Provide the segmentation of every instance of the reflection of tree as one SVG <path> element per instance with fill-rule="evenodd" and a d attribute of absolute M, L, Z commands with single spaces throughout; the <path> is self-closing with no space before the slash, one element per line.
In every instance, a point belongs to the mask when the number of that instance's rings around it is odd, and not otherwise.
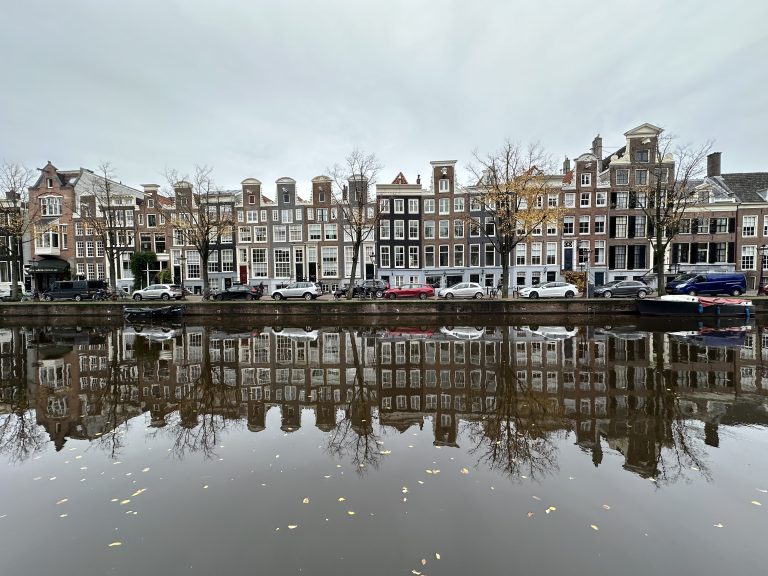
<path fill-rule="evenodd" d="M 0 415 L 0 454 L 7 455 L 9 462 L 23 462 L 36 453 L 44 449 L 48 439 L 44 428 L 36 423 L 26 379 L 25 360 L 24 354 L 25 348 L 21 339 L 21 332 L 19 328 L 9 329 L 10 337 L 9 347 L 10 355 L 3 355 L 3 373 L 0 382 L 0 404 L 6 408 L 7 413 Z"/>
<path fill-rule="evenodd" d="M 176 373 L 181 375 L 178 384 L 181 392 L 178 396 L 178 411 L 169 417 L 167 425 L 161 429 L 163 434 L 170 435 L 173 441 L 171 453 L 179 459 L 184 458 L 187 454 L 201 452 L 206 459 L 216 456 L 215 449 L 226 429 L 242 425 L 239 415 L 238 389 L 235 385 L 230 386 L 224 379 L 224 357 L 219 355 L 212 361 L 211 347 L 220 340 L 209 341 L 205 332 L 200 350 L 200 365 L 190 361 L 189 354 Z M 185 337 L 185 351 L 190 344 L 190 340 Z M 199 375 L 195 373 L 199 366 Z"/>
<path fill-rule="evenodd" d="M 380 451 L 379 439 L 374 430 L 372 419 L 373 409 L 376 404 L 376 397 L 371 392 L 370 388 L 366 386 L 364 368 L 358 348 L 358 335 L 357 331 L 346 329 L 346 333 L 351 346 L 353 356 L 354 378 L 348 404 L 328 437 L 327 451 L 340 459 L 349 459 L 354 466 L 359 475 L 364 475 L 368 467 L 378 468 L 382 458 Z"/>
<path fill-rule="evenodd" d="M 525 475 L 532 478 L 542 477 L 558 469 L 555 431 L 566 427 L 561 410 L 556 402 L 548 403 L 544 394 L 534 391 L 529 383 L 520 382 L 517 377 L 514 357 L 509 336 L 509 327 L 503 330 L 500 354 L 497 390 L 494 405 L 485 411 L 483 420 L 468 424 L 467 429 L 472 447 L 469 452 L 478 457 L 478 464 L 484 464 L 511 477 Z"/>

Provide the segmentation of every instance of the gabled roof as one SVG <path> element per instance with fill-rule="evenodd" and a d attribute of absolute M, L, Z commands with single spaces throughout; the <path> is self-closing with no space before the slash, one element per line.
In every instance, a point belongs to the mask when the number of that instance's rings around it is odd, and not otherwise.
<path fill-rule="evenodd" d="M 625 137 L 637 137 L 645 135 L 657 135 L 661 133 L 663 129 L 649 123 L 644 123 L 624 133 Z"/>
<path fill-rule="evenodd" d="M 765 202 L 768 189 L 768 172 L 754 172 L 752 173 L 739 173 L 723 174 L 719 177 L 728 189 L 742 202 Z"/>
<path fill-rule="evenodd" d="M 568 184 L 572 183 L 573 179 L 574 171 L 570 170 L 564 174 L 562 179 L 563 183 Z"/>
<path fill-rule="evenodd" d="M 395 179 L 393 180 L 392 184 L 407 185 L 408 181 L 407 180 L 402 172 L 399 172 Z"/>

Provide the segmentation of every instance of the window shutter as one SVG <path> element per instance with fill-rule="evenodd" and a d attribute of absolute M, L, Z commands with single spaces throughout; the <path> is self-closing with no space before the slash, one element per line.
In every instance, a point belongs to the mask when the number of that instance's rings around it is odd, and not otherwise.
<path fill-rule="evenodd" d="M 691 248 L 690 261 L 693 265 L 694 264 L 698 263 L 698 243 L 691 243 Z"/>
<path fill-rule="evenodd" d="M 709 222 L 709 233 L 711 234 L 715 234 L 717 229 L 717 219 L 715 218 L 711 218 Z"/>
<path fill-rule="evenodd" d="M 627 237 L 630 238 L 634 238 L 635 236 L 635 231 L 636 217 L 631 215 L 628 219 L 628 232 Z"/>
<path fill-rule="evenodd" d="M 611 192 L 610 195 L 610 200 L 611 208 L 616 208 L 617 200 L 617 193 L 615 192 Z"/>
<path fill-rule="evenodd" d="M 728 263 L 735 263 L 735 242 L 730 242 L 728 243 L 727 254 L 727 259 Z M 734 220 L 736 219 L 731 219 Z"/>
<path fill-rule="evenodd" d="M 637 207 L 637 196 L 635 192 L 630 190 L 629 195 L 628 206 L 631 210 Z"/>
<path fill-rule="evenodd" d="M 654 222 L 650 219 L 647 223 L 647 236 L 648 238 L 652 238 L 654 237 L 655 229 Z"/>
<path fill-rule="evenodd" d="M 611 238 L 615 238 L 616 236 L 616 218 L 617 217 L 613 216 L 609 218 L 609 237 Z"/>
<path fill-rule="evenodd" d="M 729 218 L 728 227 L 728 232 L 732 233 L 735 232 L 736 224 L 736 218 Z"/>
<path fill-rule="evenodd" d="M 609 269 L 615 269 L 615 246 L 609 246 Z"/>
<path fill-rule="evenodd" d="M 711 263 L 715 263 L 716 261 L 717 248 L 717 244 L 715 243 L 709 243 L 708 258 L 708 262 Z"/>
<path fill-rule="evenodd" d="M 647 265 L 646 262 L 646 255 L 647 247 L 644 245 L 640 245 L 636 247 L 636 261 L 638 269 L 645 269 Z"/>
<path fill-rule="evenodd" d="M 689 253 L 690 245 L 686 243 L 687 244 L 683 244 L 679 245 L 680 251 L 679 255 L 680 257 L 680 262 L 686 263 L 690 261 L 689 258 Z"/>
<path fill-rule="evenodd" d="M 681 245 L 676 243 L 672 245 L 672 252 L 671 256 L 672 258 L 671 262 L 672 264 L 676 264 L 679 262 L 680 258 L 679 259 Z"/>
<path fill-rule="evenodd" d="M 633 245 L 626 246 L 627 247 L 626 270 L 633 270 L 634 268 L 635 253 L 637 246 Z"/>

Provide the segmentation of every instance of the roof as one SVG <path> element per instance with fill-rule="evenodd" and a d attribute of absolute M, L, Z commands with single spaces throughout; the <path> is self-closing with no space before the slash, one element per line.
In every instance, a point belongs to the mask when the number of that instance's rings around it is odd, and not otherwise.
<path fill-rule="evenodd" d="M 395 179 L 393 180 L 392 184 L 399 184 L 401 185 L 409 183 L 402 172 L 399 172 Z"/>
<path fill-rule="evenodd" d="M 574 171 L 570 170 L 564 174 L 562 179 L 563 183 L 568 184 L 572 183 L 573 179 Z"/>
<path fill-rule="evenodd" d="M 750 173 L 740 173 L 722 174 L 720 177 L 725 184 L 737 197 L 741 202 L 765 202 L 768 189 L 768 172 L 754 172 Z"/>

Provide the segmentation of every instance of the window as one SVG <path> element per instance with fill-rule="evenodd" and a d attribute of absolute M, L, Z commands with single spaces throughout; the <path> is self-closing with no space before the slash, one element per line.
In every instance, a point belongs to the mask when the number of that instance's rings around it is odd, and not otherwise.
<path fill-rule="evenodd" d="M 403 214 L 404 212 L 404 199 L 394 199 L 394 213 L 399 214 Z"/>
<path fill-rule="evenodd" d="M 327 278 L 338 277 L 338 252 L 336 247 L 322 247 L 322 276 Z"/>
<path fill-rule="evenodd" d="M 641 170 L 637 169 L 639 170 L 635 170 L 635 185 L 646 185 L 648 182 L 648 170 Z"/>
<path fill-rule="evenodd" d="M 157 223 L 157 218 L 155 214 L 147 214 L 147 227 L 152 228 L 156 227 Z"/>
<path fill-rule="evenodd" d="M 649 162 L 649 152 L 648 148 L 643 150 L 636 150 L 635 153 L 635 161 L 638 162 L 645 163 Z"/>
<path fill-rule="evenodd" d="M 742 220 L 742 237 L 756 237 L 756 224 L 757 216 L 744 216 Z"/>
<path fill-rule="evenodd" d="M 557 224 L 555 221 L 551 221 L 547 223 L 547 228 L 546 233 L 548 236 L 552 236 L 557 235 Z"/>
<path fill-rule="evenodd" d="M 303 233 L 301 225 L 290 225 L 289 228 L 289 242 L 301 242 L 303 239 Z"/>
<path fill-rule="evenodd" d="M 327 222 L 328 220 L 328 210 L 324 208 L 318 208 L 316 211 L 316 220 L 319 222 Z"/>
<path fill-rule="evenodd" d="M 337 224 L 325 224 L 325 240 L 337 240 Z M 323 275 L 326 276 L 325 271 L 323 271 Z"/>
<path fill-rule="evenodd" d="M 454 212 L 463 212 L 464 210 L 465 205 L 465 201 L 463 197 L 458 197 L 454 198 Z"/>
<path fill-rule="evenodd" d="M 44 197 L 40 198 L 41 214 L 43 216 L 61 216 L 62 197 Z"/>
<path fill-rule="evenodd" d="M 402 240 L 405 238 L 404 225 L 404 220 L 394 220 L 394 240 Z"/>
<path fill-rule="evenodd" d="M 273 210 L 271 211 L 272 215 L 272 221 L 274 222 L 278 222 L 279 220 L 279 211 L 277 210 Z"/>
<path fill-rule="evenodd" d="M 322 236 L 322 231 L 321 224 L 308 224 L 308 239 L 311 241 L 317 241 L 321 240 Z"/>
<path fill-rule="evenodd" d="M 275 269 L 274 273 L 276 278 L 290 278 L 290 249 L 275 249 L 273 253 L 274 257 Z"/>
<path fill-rule="evenodd" d="M 439 220 L 439 238 L 444 239 L 449 237 L 449 220 Z"/>
<path fill-rule="evenodd" d="M 273 226 L 273 242 L 287 242 L 287 231 L 285 226 Z"/>
<path fill-rule="evenodd" d="M 87 241 L 86 244 L 86 257 L 93 257 L 94 255 L 94 250 L 95 246 L 93 241 Z"/>
<path fill-rule="evenodd" d="M 756 246 L 742 246 L 741 267 L 742 270 L 755 270 L 755 262 Z"/>
<path fill-rule="evenodd" d="M 281 222 L 285 224 L 288 224 L 293 222 L 292 218 L 293 214 L 291 209 L 285 209 L 280 211 L 281 213 Z"/>
<path fill-rule="evenodd" d="M 395 246 L 395 254 L 394 258 L 395 262 L 395 268 L 405 268 L 405 255 L 404 246 Z"/>
<path fill-rule="evenodd" d="M 726 242 L 715 243 L 715 262 L 722 263 L 727 262 L 727 246 L 728 246 Z"/>
<path fill-rule="evenodd" d="M 579 241 L 578 248 L 578 254 L 577 256 L 579 264 L 589 263 L 590 243 L 589 241 Z"/>
<path fill-rule="evenodd" d="M 429 214 L 434 213 L 435 209 L 435 200 L 433 199 L 425 199 L 424 202 L 424 213 L 428 213 Z"/>
<path fill-rule="evenodd" d="M 384 268 L 391 268 L 390 253 L 390 246 L 382 246 L 379 248 L 380 256 L 380 266 Z"/>
<path fill-rule="evenodd" d="M 470 267 L 480 267 L 480 244 L 474 244 L 470 246 Z"/>
<path fill-rule="evenodd" d="M 708 234 L 710 229 L 709 218 L 699 218 L 697 228 L 697 233 L 702 234 Z"/>
<path fill-rule="evenodd" d="M 485 221 L 485 235 L 488 237 L 495 237 L 495 222 L 493 217 L 488 217 Z M 539 233 L 540 235 L 540 230 Z"/>
<path fill-rule="evenodd" d="M 424 221 L 424 239 L 435 239 L 435 221 Z"/>
<path fill-rule="evenodd" d="M 564 196 L 564 203 L 565 207 L 570 208 L 576 207 L 575 206 L 575 194 L 573 193 L 566 193 Z"/>
<path fill-rule="evenodd" d="M 449 267 L 449 246 L 445 245 L 439 245 L 439 258 L 440 262 L 439 263 L 440 267 Z"/>
<path fill-rule="evenodd" d="M 251 252 L 252 272 L 255 277 L 267 277 L 268 273 L 267 248 L 254 248 Z"/>
<path fill-rule="evenodd" d="M 557 207 L 558 205 L 558 198 L 557 194 L 549 194 L 548 197 L 548 207 Z"/>
<path fill-rule="evenodd" d="M 582 192 L 580 195 L 580 207 L 588 207 L 590 206 L 591 194 L 588 192 Z"/>
<path fill-rule="evenodd" d="M 252 240 L 252 234 L 251 227 L 239 227 L 238 232 L 239 242 L 244 243 L 250 243 Z"/>
<path fill-rule="evenodd" d="M 439 214 L 443 215 L 448 214 L 449 214 L 450 210 L 450 199 L 448 198 L 440 198 L 439 201 Z"/>
<path fill-rule="evenodd" d="M 254 242 L 267 242 L 267 227 L 263 226 L 254 226 L 253 228 L 254 238 Z"/>
<path fill-rule="evenodd" d="M 607 204 L 607 193 L 605 192 L 596 192 L 596 200 L 595 205 L 598 207 L 605 207 Z"/>
<path fill-rule="evenodd" d="M 47 188 L 53 188 L 53 179 L 51 178 L 47 178 L 46 181 Z"/>
<path fill-rule="evenodd" d="M 435 266 L 435 250 L 434 246 L 426 246 L 424 256 L 425 254 L 425 267 L 430 267 L 430 268 Z"/>
<path fill-rule="evenodd" d="M 83 241 L 77 241 L 76 244 L 76 258 L 80 258 L 84 257 L 85 246 L 85 242 Z"/>
<path fill-rule="evenodd" d="M 655 180 L 664 183 L 668 182 L 668 168 L 654 168 L 654 176 Z"/>
<path fill-rule="evenodd" d="M 563 220 L 563 235 L 572 235 L 574 232 L 574 217 L 565 217 Z"/>
<path fill-rule="evenodd" d="M 594 242 L 594 263 L 597 265 L 605 265 L 605 240 L 599 240 Z"/>
<path fill-rule="evenodd" d="M 418 199 L 409 199 L 408 202 L 408 212 L 411 214 L 418 214 L 419 212 L 418 203 Z"/>
<path fill-rule="evenodd" d="M 295 221 L 302 221 L 303 219 L 302 209 L 300 208 L 296 208 L 295 211 Z"/>
<path fill-rule="evenodd" d="M 454 245 L 454 267 L 464 267 L 464 246 L 460 244 Z"/>
<path fill-rule="evenodd" d="M 638 215 L 635 219 L 634 237 L 641 238 L 646 236 L 646 217 L 643 215 Z"/>
<path fill-rule="evenodd" d="M 419 268 L 419 246 L 409 246 L 409 259 L 408 268 Z"/>
<path fill-rule="evenodd" d="M 629 206 L 628 199 L 629 201 L 629 196 L 628 192 L 618 192 L 616 195 L 616 209 L 627 209 Z"/>
<path fill-rule="evenodd" d="M 190 279 L 199 279 L 201 276 L 200 253 L 196 251 L 188 251 L 187 254 L 187 270 L 186 277 Z"/>
<path fill-rule="evenodd" d="M 581 185 L 584 186 L 590 186 L 591 184 L 591 174 L 589 173 L 582 173 L 580 176 Z"/>
<path fill-rule="evenodd" d="M 627 228 L 628 218 L 625 216 L 618 216 L 615 220 L 616 229 L 615 234 L 615 238 L 627 238 Z"/>
<path fill-rule="evenodd" d="M 615 246 L 615 256 L 614 269 L 626 269 L 626 246 Z"/>
<path fill-rule="evenodd" d="M 589 234 L 590 230 L 590 216 L 581 216 L 579 219 L 579 234 Z"/>
<path fill-rule="evenodd" d="M 557 243 L 553 242 L 548 242 L 546 246 L 546 265 L 556 265 L 557 247 Z"/>
<path fill-rule="evenodd" d="M 605 216 L 595 216 L 594 229 L 594 234 L 605 234 Z"/>
<path fill-rule="evenodd" d="M 629 185 L 629 169 L 620 169 L 615 171 L 615 175 L 616 185 Z"/>
<path fill-rule="evenodd" d="M 218 259 L 219 253 L 213 249 L 209 254 L 208 261 L 208 273 L 215 273 L 219 271 L 219 257 Z"/>
<path fill-rule="evenodd" d="M 450 188 L 449 179 L 447 179 L 443 178 L 439 180 L 439 192 L 449 192 Z"/>
<path fill-rule="evenodd" d="M 419 240 L 419 220 L 408 220 L 409 235 L 409 239 L 414 240 Z"/>
<path fill-rule="evenodd" d="M 515 250 L 515 264 L 518 266 L 524 266 L 526 263 L 526 243 L 521 242 L 516 245 Z"/>
<path fill-rule="evenodd" d="M 537 242 L 531 244 L 531 265 L 541 265 L 542 249 L 542 244 Z"/>

